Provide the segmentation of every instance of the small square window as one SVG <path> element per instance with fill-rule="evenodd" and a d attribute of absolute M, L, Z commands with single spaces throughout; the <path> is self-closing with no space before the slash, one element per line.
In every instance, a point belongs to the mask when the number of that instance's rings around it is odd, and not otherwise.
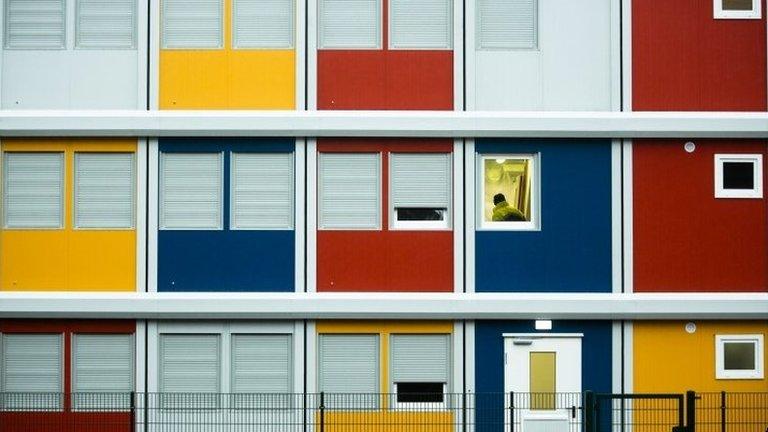
<path fill-rule="evenodd" d="M 538 156 L 532 154 L 522 155 L 507 154 L 505 155 L 483 155 L 478 158 L 478 189 L 479 229 L 532 230 L 538 229 Z"/>
<path fill-rule="evenodd" d="M 754 335 L 716 335 L 716 379 L 761 379 L 764 377 L 763 364 L 763 334 L 758 334 Z"/>
<path fill-rule="evenodd" d="M 761 0 L 714 0 L 714 18 L 719 19 L 761 19 L 761 14 L 762 10 L 761 5 Z"/>
<path fill-rule="evenodd" d="M 763 198 L 762 188 L 763 184 L 762 165 L 762 155 L 758 154 L 715 154 L 715 198 Z"/>

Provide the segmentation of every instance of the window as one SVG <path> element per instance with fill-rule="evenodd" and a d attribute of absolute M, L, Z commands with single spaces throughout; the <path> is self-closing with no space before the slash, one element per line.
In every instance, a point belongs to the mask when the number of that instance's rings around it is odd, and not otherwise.
<path fill-rule="evenodd" d="M 453 18 L 452 13 L 452 0 L 389 0 L 390 47 L 397 49 L 411 49 L 415 48 L 436 49 L 450 49 L 452 45 Z"/>
<path fill-rule="evenodd" d="M 538 229 L 538 174 L 537 169 L 538 155 L 483 155 L 478 158 L 478 175 L 483 177 L 478 179 L 479 223 L 480 229 L 496 229 L 531 230 Z"/>
<path fill-rule="evenodd" d="M 716 335 L 716 357 L 715 361 L 716 367 L 716 379 L 764 379 L 764 373 L 763 367 L 764 361 L 764 337 L 761 333 L 752 335 Z"/>
<path fill-rule="evenodd" d="M 76 23 L 76 48 L 84 48 L 132 49 L 136 47 L 136 5 L 135 0 L 77 0 L 76 11 L 77 16 Z"/>
<path fill-rule="evenodd" d="M 538 0 L 520 0 L 516 1 L 502 0 L 477 0 L 477 48 L 481 50 L 502 50 L 521 49 L 534 50 L 538 48 Z"/>
<path fill-rule="evenodd" d="M 761 0 L 714 0 L 714 17 L 717 19 L 760 19 L 762 11 L 761 4 Z"/>
<path fill-rule="evenodd" d="M 2 409 L 7 410 L 39 410 L 44 411 L 61 410 L 63 405 L 62 393 L 63 389 L 62 365 L 63 351 L 63 336 L 59 334 L 3 334 L 1 337 L 2 347 L 2 385 L 0 392 L 7 393 L 22 393 L 17 395 L 5 394 Z M 33 395 L 23 393 L 38 393 Z"/>
<path fill-rule="evenodd" d="M 353 335 L 349 334 L 337 335 L 324 334 L 319 336 L 319 390 L 326 393 L 326 406 L 335 409 L 373 409 L 378 407 L 379 377 L 379 336 L 367 334 Z"/>
<path fill-rule="evenodd" d="M 5 47 L 12 49 L 65 49 L 65 5 L 64 0 L 5 0 Z"/>
<path fill-rule="evenodd" d="M 134 375 L 133 336 L 126 334 L 73 334 L 72 365 L 72 401 L 74 409 L 99 410 L 113 410 L 118 409 L 125 410 L 130 408 L 130 394 L 133 390 Z"/>
<path fill-rule="evenodd" d="M 134 157 L 133 153 L 75 153 L 75 176 L 74 223 L 76 228 L 132 228 L 134 224 L 134 204 L 135 200 Z"/>
<path fill-rule="evenodd" d="M 161 153 L 160 186 L 160 229 L 222 229 L 222 208 L 223 186 L 222 175 L 223 155 L 219 153 Z"/>
<path fill-rule="evenodd" d="M 176 395 L 164 395 L 161 402 L 162 408 L 215 408 L 219 406 L 219 401 L 217 395 L 221 390 L 220 367 L 220 334 L 161 334 L 160 339 L 160 371 L 159 385 L 161 393 L 183 393 Z"/>
<path fill-rule="evenodd" d="M 223 0 L 162 0 L 162 48 L 167 49 L 210 49 L 223 48 Z"/>
<path fill-rule="evenodd" d="M 323 49 L 364 49 L 379 48 L 381 44 L 381 4 L 379 0 L 319 0 L 319 17 L 318 34 L 319 47 Z"/>
<path fill-rule="evenodd" d="M 446 405 L 445 394 L 448 390 L 450 370 L 450 335 L 391 335 L 391 371 L 392 389 L 395 394 L 394 406 L 408 406 L 415 403 L 421 404 L 428 403 L 433 404 L 437 407 Z"/>
<path fill-rule="evenodd" d="M 293 225 L 294 182 L 293 175 L 293 166 L 294 162 L 292 153 L 233 153 L 231 163 L 231 229 L 291 229 Z"/>
<path fill-rule="evenodd" d="M 429 154 L 391 153 L 390 158 L 390 200 L 392 227 L 407 229 L 448 229 L 450 226 L 451 180 L 451 155 L 438 153 Z"/>
<path fill-rule="evenodd" d="M 715 154 L 715 198 L 763 198 L 762 154 Z"/>
<path fill-rule="evenodd" d="M 4 153 L 3 203 L 5 228 L 63 228 L 63 220 L 64 158 L 63 153 L 14 153 Z"/>
<path fill-rule="evenodd" d="M 234 334 L 232 338 L 231 347 L 232 366 L 231 387 L 233 393 L 261 393 L 278 395 L 292 392 L 291 341 L 291 335 Z"/>
<path fill-rule="evenodd" d="M 294 43 L 294 0 L 233 0 L 233 47 L 238 48 L 292 48 Z"/>
<path fill-rule="evenodd" d="M 335 153 L 320 153 L 319 158 L 319 179 L 318 186 L 319 228 L 324 229 L 379 229 L 381 224 L 380 183 L 380 155 L 376 153 L 357 153 L 353 154 Z"/>

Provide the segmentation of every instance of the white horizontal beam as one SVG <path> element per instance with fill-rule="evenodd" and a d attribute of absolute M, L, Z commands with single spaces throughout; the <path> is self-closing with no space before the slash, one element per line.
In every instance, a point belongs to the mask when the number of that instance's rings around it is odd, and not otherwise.
<path fill-rule="evenodd" d="M 655 319 L 766 319 L 768 315 L 768 293 L 748 294 L 545 294 L 387 294 L 268 293 L 51 293 L 0 292 L 0 318 L 103 318 L 148 319 L 485 319 L 593 319 L 601 320 L 622 319 L 640 320 Z"/>
<path fill-rule="evenodd" d="M 762 112 L 556 112 L 465 112 L 433 111 L 317 111 L 310 112 L 271 111 L 0 111 L 0 137 L 160 137 L 183 136 L 320 137 L 426 137 L 476 138 L 493 137 L 606 138 L 768 138 L 768 113 Z"/>

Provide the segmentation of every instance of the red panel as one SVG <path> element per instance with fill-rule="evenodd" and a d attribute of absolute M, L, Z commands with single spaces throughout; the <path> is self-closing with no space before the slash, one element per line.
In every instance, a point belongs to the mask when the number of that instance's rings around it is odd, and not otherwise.
<path fill-rule="evenodd" d="M 317 291 L 346 291 L 453 292 L 453 231 L 392 231 L 388 229 L 388 152 L 452 152 L 451 140 L 409 139 L 335 139 L 318 141 L 319 152 L 382 152 L 382 230 L 349 231 L 337 230 L 317 230 Z"/>
<path fill-rule="evenodd" d="M 453 110 L 453 51 L 353 50 L 319 50 L 318 55 L 318 109 L 437 110 Z"/>
<path fill-rule="evenodd" d="M 633 110 L 707 110 L 766 111 L 766 13 L 764 9 L 761 20 L 713 20 L 713 5 L 711 0 L 634 0 L 632 4 Z"/>
<path fill-rule="evenodd" d="M 758 141 L 729 142 L 697 140 L 695 152 L 690 154 L 683 150 L 684 140 L 636 140 L 633 145 L 634 197 L 634 291 L 639 292 L 763 292 L 768 290 L 768 206 L 765 199 L 714 199 L 714 153 L 752 153 L 763 154 L 766 163 L 766 143 Z"/>
<path fill-rule="evenodd" d="M 109 412 L 87 413 L 71 411 L 71 396 L 69 392 L 71 388 L 71 339 L 73 333 L 135 333 L 135 321 L 109 320 L 39 320 L 9 319 L 0 321 L 0 332 L 11 333 L 64 333 L 64 410 L 60 412 L 0 412 L 0 423 L 2 431 L 15 432 L 38 431 L 42 432 L 55 431 L 74 432 L 84 430 L 96 432 L 128 432 L 132 430 L 131 424 L 132 418 L 130 412 Z"/>

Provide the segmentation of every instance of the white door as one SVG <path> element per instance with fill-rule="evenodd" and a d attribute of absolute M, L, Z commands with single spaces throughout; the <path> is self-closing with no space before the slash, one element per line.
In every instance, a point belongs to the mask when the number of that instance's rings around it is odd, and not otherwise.
<path fill-rule="evenodd" d="M 540 334 L 505 335 L 505 390 L 507 401 L 504 406 L 510 407 L 510 392 L 514 392 L 514 432 L 576 432 L 580 431 L 581 381 L 581 334 L 546 335 Z M 507 408 L 505 423 L 510 424 L 509 411 Z"/>

